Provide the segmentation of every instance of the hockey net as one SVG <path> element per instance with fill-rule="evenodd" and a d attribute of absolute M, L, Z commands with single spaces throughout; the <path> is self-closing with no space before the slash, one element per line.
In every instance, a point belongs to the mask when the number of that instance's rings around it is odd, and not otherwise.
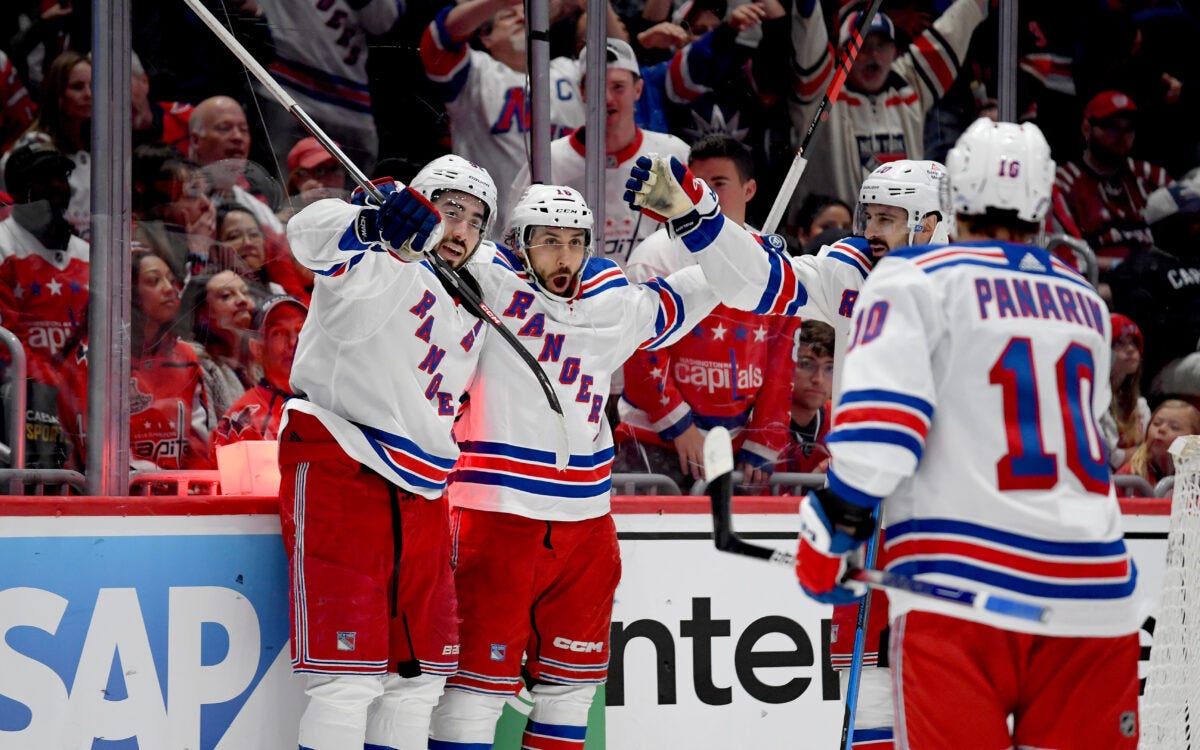
<path fill-rule="evenodd" d="M 1180 438 L 1170 449 L 1177 462 L 1161 600 L 1156 617 L 1146 683 L 1140 709 L 1142 750 L 1181 750 L 1200 747 L 1200 680 L 1196 676 L 1200 671 L 1200 435 Z"/>

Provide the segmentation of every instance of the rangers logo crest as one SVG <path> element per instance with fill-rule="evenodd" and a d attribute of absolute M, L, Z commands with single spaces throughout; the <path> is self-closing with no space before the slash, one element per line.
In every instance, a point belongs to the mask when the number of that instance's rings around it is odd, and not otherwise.
<path fill-rule="evenodd" d="M 496 644 L 494 643 L 490 645 L 490 657 L 492 661 L 504 661 L 506 658 L 506 644 Z"/>
<path fill-rule="evenodd" d="M 337 650 L 342 651 L 354 651 L 356 646 L 356 631 L 337 631 Z"/>

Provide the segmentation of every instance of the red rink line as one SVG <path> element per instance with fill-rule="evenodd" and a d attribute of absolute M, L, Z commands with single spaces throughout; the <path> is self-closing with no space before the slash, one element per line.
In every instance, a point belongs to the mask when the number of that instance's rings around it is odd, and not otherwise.
<path fill-rule="evenodd" d="M 272 515 L 278 513 L 278 500 L 272 497 L 234 496 L 67 497 L 61 496 L 0 496 L 0 516 L 145 516 Z M 708 497 L 686 496 L 618 496 L 612 498 L 612 512 L 622 514 L 707 514 L 712 511 Z M 788 514 L 797 512 L 799 496 L 780 496 L 776 497 L 735 497 L 733 503 L 733 512 L 741 514 Z M 1119 498 L 1123 514 L 1158 516 L 1170 515 L 1170 498 Z"/>

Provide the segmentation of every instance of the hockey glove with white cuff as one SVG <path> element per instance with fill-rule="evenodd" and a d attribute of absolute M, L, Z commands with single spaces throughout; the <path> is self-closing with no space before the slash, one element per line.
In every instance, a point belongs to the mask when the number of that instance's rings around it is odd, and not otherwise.
<path fill-rule="evenodd" d="M 376 208 L 371 200 L 360 212 L 355 222 L 355 233 L 364 244 L 381 244 L 402 260 L 417 261 L 423 258 L 425 246 L 441 219 L 438 212 L 424 195 L 409 187 L 399 190 L 395 190 L 395 184 L 389 181 L 386 185 L 379 186 L 385 197 L 383 205 Z"/>
<path fill-rule="evenodd" d="M 850 558 L 874 532 L 874 520 L 869 509 L 846 502 L 830 489 L 822 488 L 809 493 L 800 504 L 800 517 L 801 523 L 796 571 L 801 587 L 812 599 L 829 604 L 845 604 L 854 602 L 866 595 L 867 587 L 860 583 L 842 580 L 850 567 Z"/>
<path fill-rule="evenodd" d="M 636 161 L 626 185 L 625 199 L 631 208 L 665 224 L 671 237 L 681 237 L 697 229 L 703 221 L 719 215 L 720 207 L 716 196 L 710 187 L 697 177 L 675 157 L 666 158 L 641 156 Z"/>

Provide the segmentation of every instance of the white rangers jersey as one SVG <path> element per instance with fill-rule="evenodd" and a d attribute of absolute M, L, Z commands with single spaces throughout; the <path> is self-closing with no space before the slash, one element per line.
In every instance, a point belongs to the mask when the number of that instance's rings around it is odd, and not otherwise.
<path fill-rule="evenodd" d="M 830 488 L 851 502 L 869 507 L 882 500 L 889 570 L 928 581 L 995 593 L 1044 605 L 1052 611 L 1047 623 L 1029 622 L 895 591 L 890 593 L 892 618 L 911 610 L 931 611 L 1015 631 L 1068 636 L 1113 636 L 1135 632 L 1141 621 L 1135 566 L 1124 544 L 1120 516 L 1096 420 L 1109 406 L 1110 325 L 1107 307 L 1086 280 L 1038 247 L 1011 243 L 973 242 L 940 247 L 924 246 L 892 251 L 873 271 L 857 299 L 840 400 L 828 442 L 833 455 Z"/>
<path fill-rule="evenodd" d="M 275 48 L 275 60 L 268 66 L 272 77 L 288 90 L 311 116 L 323 123 L 339 124 L 373 135 L 375 131 L 367 73 L 368 34 L 378 35 L 387 32 L 398 20 L 404 5 L 396 0 L 323 0 L 313 3 L 296 3 L 285 0 L 258 0 L 266 18 Z"/>
<path fill-rule="evenodd" d="M 738 257 L 761 251 L 742 228 L 718 216 L 684 238 L 703 268 L 690 267 L 664 278 L 633 286 L 611 260 L 593 257 L 584 268 L 580 292 L 572 302 L 556 301 L 535 288 L 520 261 L 507 248 L 500 248 L 493 259 L 473 258 L 470 269 L 484 289 L 485 300 L 546 369 L 565 412 L 570 452 L 569 468 L 560 473 L 554 467 L 556 441 L 561 439 L 552 422 L 557 419 L 516 353 L 497 338 L 489 342 L 480 356 L 478 376 L 470 387 L 468 404 L 455 430 L 463 451 L 447 494 L 452 505 L 547 520 L 584 520 L 609 513 L 613 440 L 604 409 L 612 375 L 635 350 L 668 347 L 714 310 L 719 300 L 704 277 L 741 263 Z"/>
<path fill-rule="evenodd" d="M 639 129 L 635 140 L 622 151 L 607 156 L 605 179 L 605 228 L 597 234 L 596 253 L 623 268 L 633 248 L 659 228 L 659 223 L 630 208 L 623 198 L 634 161 L 640 156 L 659 155 L 665 157 L 673 156 L 686 165 L 690 149 L 685 142 L 672 135 Z M 553 141 L 550 147 L 551 183 L 569 186 L 583 193 L 585 188 L 585 156 L 584 129 Z M 508 217 L 520 194 L 531 184 L 527 164 L 519 173 L 508 194 L 508 202 L 504 215 Z"/>
<path fill-rule="evenodd" d="M 484 52 L 470 49 L 464 40 L 453 40 L 443 24 L 451 8 L 447 7 L 430 23 L 421 40 L 420 52 L 428 78 L 440 87 L 449 118 L 454 153 L 485 168 L 499 189 L 502 206 L 507 199 L 515 200 L 510 188 L 523 165 L 528 165 L 530 156 L 531 102 L 526 73 L 513 69 Z M 584 124 L 585 110 L 579 90 L 581 74 L 577 61 L 566 56 L 550 60 L 550 112 L 551 138 L 557 138 Z M 495 222 L 495 232 L 503 232 L 502 222 Z"/>
<path fill-rule="evenodd" d="M 487 326 L 456 303 L 427 262 L 406 263 L 377 245 L 363 245 L 351 226 L 360 208 L 333 198 L 315 202 L 290 219 L 287 238 L 297 259 L 317 274 L 310 310 L 299 338 L 291 375 L 291 387 L 298 397 L 288 401 L 280 433 L 286 431 L 287 413 L 294 410 L 315 415 L 350 456 L 406 490 L 431 498 L 440 496 L 459 453 L 451 434 L 461 395 L 474 372 Z"/>
<path fill-rule="evenodd" d="M 923 130 L 926 113 L 954 82 L 974 31 L 985 16 L 979 0 L 957 0 L 892 63 L 891 73 L 880 92 L 869 95 L 843 87 L 838 98 L 826 110 L 828 120 L 818 130 L 805 156 L 809 156 L 805 183 L 854 205 L 862 181 L 881 163 L 898 159 L 923 159 L 924 150 Z M 792 122 L 799 133 L 805 133 L 835 73 L 835 60 L 820 2 L 809 0 L 798 3 L 792 15 L 796 88 L 788 103 Z"/>

